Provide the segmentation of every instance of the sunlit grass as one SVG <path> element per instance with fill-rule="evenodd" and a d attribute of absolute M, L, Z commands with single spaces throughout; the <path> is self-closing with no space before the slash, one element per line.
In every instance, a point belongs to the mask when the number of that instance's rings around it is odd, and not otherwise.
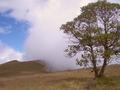
<path fill-rule="evenodd" d="M 19 75 L 15 74 L 11 74 L 10 78 L 8 73 L 8 76 L 0 76 L 0 90 L 120 90 L 120 67 L 119 65 L 117 66 L 112 66 L 108 68 L 107 67 L 106 73 L 106 77 L 99 79 L 94 80 L 93 77 L 93 73 L 88 70 L 83 69 L 79 70 L 71 71 L 58 72 L 50 73 L 43 73 L 37 72 L 33 74 L 34 73 L 30 73 L 28 74 L 24 73 Z"/>

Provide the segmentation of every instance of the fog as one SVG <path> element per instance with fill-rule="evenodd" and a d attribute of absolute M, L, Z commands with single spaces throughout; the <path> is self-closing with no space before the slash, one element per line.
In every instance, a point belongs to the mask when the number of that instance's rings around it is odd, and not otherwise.
<path fill-rule="evenodd" d="M 76 65 L 76 61 L 72 57 L 72 59 L 65 57 L 64 49 L 66 48 L 68 43 L 65 35 L 59 29 L 62 24 L 67 22 L 68 21 L 72 20 L 73 18 L 79 14 L 80 14 L 80 6 L 87 3 L 85 0 L 85 2 L 78 0 L 70 0 L 69 2 L 64 0 L 51 0 L 44 2 L 44 5 L 42 9 L 40 8 L 41 10 L 37 10 L 37 7 L 36 9 L 36 13 L 37 11 L 38 15 L 37 17 L 35 13 L 34 16 L 32 23 L 33 22 L 32 26 L 33 24 L 32 28 L 30 28 L 28 37 L 25 44 L 25 59 L 27 60 L 32 59 L 39 59 L 43 60 L 47 63 L 48 63 L 50 67 L 48 67 L 54 69 L 52 70 L 57 70 L 74 69 L 79 67 L 77 66 Z"/>
<path fill-rule="evenodd" d="M 80 67 L 76 65 L 76 63 L 75 58 L 69 58 L 65 57 L 64 49 L 66 48 L 68 44 L 68 40 L 64 34 L 59 30 L 60 26 L 68 21 L 70 21 L 74 19 L 74 17 L 78 16 L 80 13 L 80 7 L 81 7 L 88 4 L 89 2 L 93 2 L 98 0 L 3 0 L 2 2 L 1 0 L 2 9 L 3 7 L 5 11 L 6 10 L 10 8 L 14 11 L 11 14 L 11 16 L 19 20 L 25 20 L 29 22 L 31 26 L 29 27 L 27 37 L 24 44 L 25 47 L 24 50 L 23 54 L 24 53 L 23 59 L 26 60 L 42 60 L 47 63 L 48 63 L 51 69 L 57 70 L 74 69 Z"/>

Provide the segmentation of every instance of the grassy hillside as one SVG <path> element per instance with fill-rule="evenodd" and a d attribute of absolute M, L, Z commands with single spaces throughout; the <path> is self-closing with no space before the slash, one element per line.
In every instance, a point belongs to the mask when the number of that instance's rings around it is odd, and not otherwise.
<path fill-rule="evenodd" d="M 32 61 L 24 62 L 13 61 L 3 64 L 0 65 L 0 77 L 4 76 L 2 77 L 8 76 L 8 77 L 17 75 L 21 75 L 30 74 L 44 72 L 45 70 L 44 69 L 44 65 L 41 63 L 37 61 Z"/>
<path fill-rule="evenodd" d="M 106 71 L 106 76 L 108 77 L 104 78 L 95 80 L 94 81 L 92 73 L 88 70 L 83 69 L 79 70 L 69 71 L 60 72 L 48 73 L 44 73 L 43 70 L 41 74 L 41 67 L 43 68 L 43 66 L 36 66 L 39 64 L 35 62 L 22 63 L 23 64 L 17 62 L 13 62 L 5 64 L 1 66 L 0 65 L 1 75 L 5 72 L 9 75 L 0 76 L 0 90 L 120 90 L 120 65 L 115 65 L 108 67 Z M 18 73 L 18 70 L 20 70 L 19 73 L 24 71 L 24 73 L 33 72 L 35 73 L 24 74 L 10 74 L 13 73 Z M 13 70 L 11 69 L 16 70 L 11 72 L 8 70 Z M 12 75 L 9 77 L 7 76 Z M 27 64 L 29 63 L 29 65 Z M 20 64 L 20 66 L 18 65 Z M 26 65 L 28 66 L 25 66 Z M 28 68 L 29 67 L 29 70 Z"/>

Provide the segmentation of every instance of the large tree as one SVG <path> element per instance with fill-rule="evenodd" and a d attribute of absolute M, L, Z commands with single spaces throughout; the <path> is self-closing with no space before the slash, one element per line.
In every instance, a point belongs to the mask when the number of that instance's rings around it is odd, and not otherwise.
<path fill-rule="evenodd" d="M 70 39 L 69 39 L 71 42 L 67 49 L 65 50 L 68 54 L 68 55 L 72 57 L 79 53 L 81 53 L 79 58 L 76 59 L 77 63 L 82 66 L 82 65 L 86 66 L 90 66 L 95 74 L 95 78 L 104 76 L 104 72 L 106 67 L 111 60 L 115 57 L 119 55 L 120 51 L 120 4 L 107 2 L 106 0 L 100 0 L 96 2 L 88 4 L 88 5 L 81 8 L 81 14 L 72 21 L 68 22 L 67 23 L 62 25 L 60 29 L 64 31 L 64 33 L 65 33 L 70 36 Z"/>

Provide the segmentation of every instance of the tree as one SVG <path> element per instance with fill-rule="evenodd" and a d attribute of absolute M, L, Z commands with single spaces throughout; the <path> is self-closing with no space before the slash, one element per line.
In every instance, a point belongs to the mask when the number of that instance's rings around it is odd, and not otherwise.
<path fill-rule="evenodd" d="M 113 58 L 117 56 L 119 56 L 120 52 L 120 4 L 112 3 L 106 1 L 108 0 L 100 0 L 96 2 L 88 4 L 88 5 L 81 8 L 81 14 L 72 21 L 62 25 L 60 29 L 65 33 L 70 36 L 70 39 L 71 43 L 65 51 L 68 55 L 72 57 L 79 53 L 81 53 L 79 58 L 76 59 L 77 63 L 81 66 L 88 66 L 92 67 L 92 71 L 94 72 L 96 78 L 104 76 L 104 72 L 106 67 L 112 59 Z"/>

